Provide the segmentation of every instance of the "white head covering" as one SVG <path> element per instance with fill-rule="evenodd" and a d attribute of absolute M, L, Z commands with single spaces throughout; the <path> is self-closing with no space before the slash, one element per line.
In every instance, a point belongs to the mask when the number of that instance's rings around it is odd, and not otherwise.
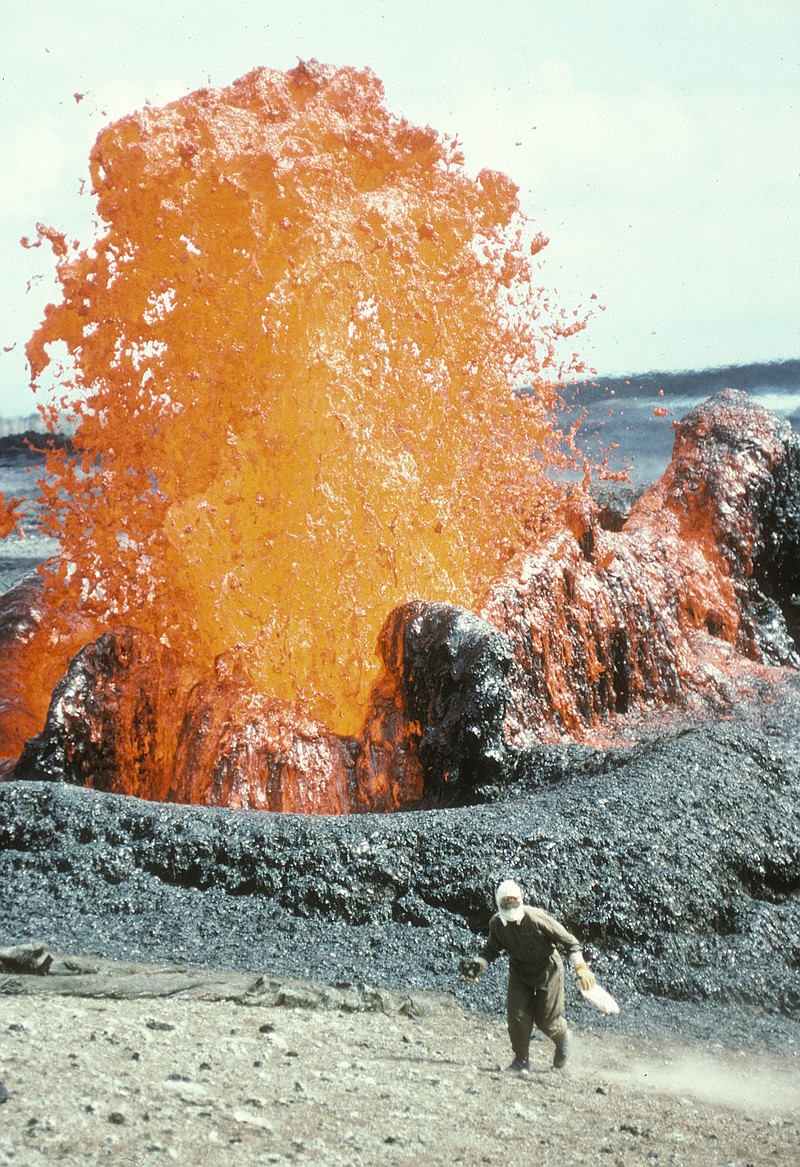
<path fill-rule="evenodd" d="M 524 915 L 522 890 L 517 883 L 511 880 L 504 880 L 499 885 L 496 891 L 496 900 L 498 911 L 504 926 L 510 923 L 519 923 Z M 513 909 L 503 909 L 500 902 L 507 897 L 518 897 L 521 906 Z"/>

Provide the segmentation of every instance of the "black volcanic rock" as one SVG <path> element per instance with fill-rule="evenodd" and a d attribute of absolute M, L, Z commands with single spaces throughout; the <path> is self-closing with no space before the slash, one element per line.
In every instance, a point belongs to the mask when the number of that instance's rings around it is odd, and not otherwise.
<path fill-rule="evenodd" d="M 768 606 L 777 606 L 792 644 L 778 653 L 776 664 L 788 659 L 799 663 L 800 637 L 800 441 L 795 434 L 787 435 L 786 455 L 774 473 L 774 487 L 762 528 L 762 534 L 755 558 L 751 589 L 752 600 L 757 605 L 764 599 Z"/>
<path fill-rule="evenodd" d="M 712 1003 L 798 1020 L 800 951 L 800 677 L 786 672 L 781 691 L 767 686 L 731 719 L 667 731 L 631 749 L 600 750 L 556 745 L 530 755 L 516 782 L 491 804 L 389 815 L 297 816 L 158 804 L 61 785 L 17 782 L 0 784 L 0 945 L 36 940 L 55 949 L 128 959 L 166 960 L 404 988 L 444 989 L 485 1008 L 502 1008 L 505 971 L 494 967 L 477 988 L 457 981 L 458 961 L 478 945 L 491 913 L 494 882 L 507 875 L 520 879 L 530 899 L 555 913 L 589 945 L 595 970 L 627 1010 L 638 997 Z"/>
<path fill-rule="evenodd" d="M 386 621 L 379 637 L 379 651 L 389 672 L 394 676 L 407 723 L 414 726 L 427 797 L 440 804 L 451 801 L 478 786 L 496 781 L 508 768 L 508 754 L 503 726 L 508 698 L 507 678 L 513 658 L 509 639 L 496 627 L 464 609 L 451 604 L 414 601 L 395 608 Z"/>
<path fill-rule="evenodd" d="M 67 672 L 54 688 L 44 731 L 27 741 L 13 774 L 18 779 L 62 781 L 114 792 L 128 792 L 132 778 L 137 789 L 148 790 L 151 798 L 167 797 L 177 736 L 171 721 L 163 715 L 164 706 L 175 702 L 178 669 L 170 653 L 155 638 L 134 629 L 120 628 L 111 630 L 80 650 L 71 661 Z"/>
<path fill-rule="evenodd" d="M 716 543 L 726 560 L 740 600 L 742 615 L 741 648 L 772 664 L 800 667 L 797 638 L 800 582 L 800 439 L 788 422 L 763 409 L 742 392 L 727 389 L 692 410 L 677 425 L 673 458 L 664 480 L 668 485 L 667 496 L 681 500 L 689 515 L 704 510 Z"/>
<path fill-rule="evenodd" d="M 62 450 L 70 454 L 73 449 L 72 439 L 68 435 L 46 433 L 30 429 L 19 433 L 0 436 L 0 460 L 40 463 L 45 453 L 51 450 Z"/>

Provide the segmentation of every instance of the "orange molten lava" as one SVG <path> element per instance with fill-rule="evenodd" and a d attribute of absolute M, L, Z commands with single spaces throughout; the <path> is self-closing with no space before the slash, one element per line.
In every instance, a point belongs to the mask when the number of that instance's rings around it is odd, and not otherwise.
<path fill-rule="evenodd" d="M 0 492 L 0 539 L 5 538 L 18 529 L 22 515 L 19 509 L 24 502 L 23 498 L 13 498 L 6 500 L 5 495 Z"/>
<path fill-rule="evenodd" d="M 327 68 L 311 62 L 284 73 L 259 68 L 222 91 L 201 90 L 162 109 L 148 108 L 103 130 L 90 158 L 102 234 L 87 250 L 66 246 L 62 235 L 40 228 L 54 246 L 64 301 L 51 306 L 27 350 L 36 382 L 64 343 L 69 355 L 50 417 L 73 413 L 78 461 L 51 451 L 44 494 L 48 531 L 62 541 L 63 558 L 47 582 L 52 605 L 81 612 L 98 629 L 131 624 L 183 656 L 187 688 L 219 654 L 234 649 L 254 689 L 275 699 L 297 701 L 338 734 L 360 727 L 377 666 L 373 645 L 392 607 L 417 595 L 471 606 L 510 559 L 538 538 L 560 492 L 547 473 L 564 458 L 553 421 L 554 382 L 579 366 L 574 356 L 559 365 L 556 346 L 585 322 L 554 311 L 536 281 L 536 254 L 546 242 L 520 218 L 516 187 L 501 174 L 485 171 L 469 179 L 456 143 L 389 114 L 379 81 L 368 71 Z M 520 399 L 511 389 L 532 384 L 537 392 Z"/>

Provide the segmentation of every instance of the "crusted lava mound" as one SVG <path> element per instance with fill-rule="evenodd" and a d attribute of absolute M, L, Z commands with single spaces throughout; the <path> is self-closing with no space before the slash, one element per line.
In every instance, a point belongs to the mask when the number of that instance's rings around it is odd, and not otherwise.
<path fill-rule="evenodd" d="M 601 506 L 565 507 L 561 532 L 492 587 L 478 616 L 447 604 L 412 601 L 389 613 L 377 645 L 383 666 L 361 735 L 342 738 L 294 707 L 251 691 L 233 653 L 226 654 L 188 691 L 182 690 L 179 663 L 157 640 L 133 628 L 112 629 L 78 653 L 55 688 L 43 731 L 28 740 L 13 772 L 16 779 L 64 781 L 152 799 L 252 809 L 323 813 L 382 811 L 428 803 L 443 805 L 479 799 L 525 769 L 528 752 L 539 743 L 612 741 L 644 716 L 658 716 L 665 710 L 720 712 L 774 666 L 796 669 L 800 578 L 800 442 L 789 426 L 735 390 L 725 390 L 677 423 L 674 457 L 664 476 L 636 501 L 625 521 L 605 524 Z"/>
<path fill-rule="evenodd" d="M 567 736 L 578 738 L 624 714 L 667 706 L 720 708 L 735 690 L 745 662 L 799 667 L 800 661 L 793 635 L 800 605 L 800 441 L 787 422 L 778 419 L 735 390 L 725 390 L 698 407 L 677 424 L 673 458 L 663 477 L 638 498 L 621 528 L 603 529 L 601 508 L 572 516 L 563 533 L 491 590 L 482 615 L 505 631 L 513 647 L 514 663 L 509 680 L 509 736 L 517 745 Z"/>

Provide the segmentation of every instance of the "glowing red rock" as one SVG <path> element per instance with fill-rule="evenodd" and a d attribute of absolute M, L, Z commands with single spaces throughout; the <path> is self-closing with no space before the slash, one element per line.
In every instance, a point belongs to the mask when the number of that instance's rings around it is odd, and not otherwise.
<path fill-rule="evenodd" d="M 169 782 L 176 743 L 173 718 L 164 716 L 164 711 L 180 702 L 184 682 L 179 658 L 150 636 L 131 629 L 116 629 L 81 649 L 72 660 L 65 675 L 54 688 L 44 731 L 27 743 L 15 770 L 15 777 L 48 777 L 115 793 L 138 794 L 163 801 L 169 793 Z"/>
<path fill-rule="evenodd" d="M 565 513 L 562 531 L 492 589 L 481 613 L 506 633 L 514 648 L 508 727 L 510 739 L 519 746 L 530 740 L 584 737 L 620 712 L 679 703 L 693 694 L 719 706 L 741 670 L 742 659 L 797 666 L 798 656 L 784 623 L 767 634 L 759 628 L 758 609 L 763 600 L 753 566 L 774 523 L 781 471 L 798 453 L 798 443 L 789 426 L 740 394 L 729 390 L 709 400 L 677 424 L 674 457 L 664 476 L 638 499 L 620 532 L 602 529 L 594 506 Z M 781 533 L 794 563 L 794 582 L 788 571 L 783 586 L 787 598 L 797 583 L 797 518 Z M 771 555 L 780 555 L 779 540 L 772 540 Z"/>
<path fill-rule="evenodd" d="M 26 741 L 43 727 L 54 686 L 66 670 L 72 656 L 94 635 L 90 621 L 75 612 L 58 607 L 39 579 L 33 578 L 17 585 L 0 598 L 0 767 L 10 767 L 18 757 Z"/>
<path fill-rule="evenodd" d="M 30 648 L 35 639 L 42 613 L 42 583 L 34 579 L 15 586 L 0 599 L 0 672 L 2 676 L 2 698 L 0 704 L 0 760 L 10 767 L 19 755 L 27 739 L 33 736 L 42 726 L 49 697 L 48 691 L 44 709 L 34 707 L 29 685 L 29 670 L 32 663 Z M 50 685 L 50 689 L 59 677 L 55 676 Z"/>
<path fill-rule="evenodd" d="M 360 739 L 340 737 L 296 707 L 253 691 L 234 652 L 217 659 L 213 674 L 193 687 L 186 698 L 186 680 L 179 657 L 147 634 L 125 628 L 112 630 L 79 651 L 54 689 L 43 732 L 29 738 L 13 772 L 13 778 L 61 781 L 149 799 L 299 813 L 342 813 L 366 810 L 387 811 L 418 801 L 423 793 L 422 770 L 393 669 L 375 685 L 371 713 Z M 16 607 L 8 606 L 8 622 L 16 612 L 16 625 L 24 631 L 28 595 L 21 590 Z M 37 598 L 42 588 L 32 584 Z"/>
<path fill-rule="evenodd" d="M 361 741 L 337 735 L 293 705 L 255 693 L 233 655 L 217 658 L 214 677 L 200 683 L 190 694 L 175 757 L 168 799 L 180 802 L 298 813 L 339 813 L 366 810 L 388 811 L 422 797 L 420 767 L 413 752 L 404 751 L 407 724 L 392 726 L 392 711 L 398 710 L 389 685 L 377 694 L 373 713 Z M 392 739 L 402 735 L 398 755 Z"/>

